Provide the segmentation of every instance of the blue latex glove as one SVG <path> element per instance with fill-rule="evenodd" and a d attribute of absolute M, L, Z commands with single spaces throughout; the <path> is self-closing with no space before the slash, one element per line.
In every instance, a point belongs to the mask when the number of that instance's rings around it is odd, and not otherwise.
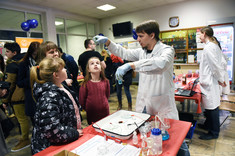
<path fill-rule="evenodd" d="M 108 38 L 104 36 L 101 36 L 97 35 L 93 37 L 93 41 L 97 43 L 102 43 L 103 44 L 107 42 Z"/>
<path fill-rule="evenodd" d="M 132 68 L 129 63 L 127 63 L 117 68 L 117 70 L 115 74 L 116 78 L 116 80 L 123 80 L 123 74 L 124 76 L 126 72 L 132 69 Z"/>

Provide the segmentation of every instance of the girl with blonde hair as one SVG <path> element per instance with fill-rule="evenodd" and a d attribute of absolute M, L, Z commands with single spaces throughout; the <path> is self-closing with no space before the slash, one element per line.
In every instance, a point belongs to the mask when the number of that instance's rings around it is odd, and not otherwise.
<path fill-rule="evenodd" d="M 66 69 L 64 68 L 65 64 L 61 58 L 45 58 L 40 62 L 39 66 L 35 66 L 31 68 L 30 79 L 31 77 L 31 85 L 33 89 L 33 95 L 36 102 L 35 123 L 32 134 L 32 153 L 35 154 L 39 152 L 52 145 L 57 145 L 69 143 L 77 140 L 79 136 L 83 134 L 83 132 L 81 129 L 81 122 L 79 109 L 77 105 L 78 103 L 78 99 L 75 93 L 70 90 L 65 86 L 62 85 L 62 83 L 67 77 Z"/>

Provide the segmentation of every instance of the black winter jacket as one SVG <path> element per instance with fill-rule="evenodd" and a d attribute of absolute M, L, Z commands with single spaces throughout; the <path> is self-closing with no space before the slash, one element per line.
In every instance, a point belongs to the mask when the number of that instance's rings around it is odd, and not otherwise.
<path fill-rule="evenodd" d="M 48 82 L 43 84 L 39 84 L 35 83 L 33 88 L 33 93 L 35 98 L 37 102 L 36 104 L 35 121 L 35 125 L 33 129 L 32 136 L 32 153 L 35 154 L 39 152 L 52 145 L 57 145 L 66 144 L 74 141 L 78 139 L 79 135 L 77 129 L 77 125 L 75 111 L 74 107 L 72 102 L 66 93 L 58 88 L 57 86 L 50 82 Z M 77 102 L 77 97 L 76 100 Z"/>
<path fill-rule="evenodd" d="M 33 59 L 31 58 L 30 60 L 28 59 L 25 61 L 20 62 L 18 66 L 19 69 L 18 70 L 17 84 L 20 88 L 24 88 L 25 97 L 25 112 L 27 116 L 34 117 L 36 106 L 36 104 L 32 97 L 32 95 L 30 83 L 30 69 L 35 63 L 34 64 L 32 60 L 31 62 L 29 61 Z"/>
<path fill-rule="evenodd" d="M 23 58 L 24 54 L 21 53 L 16 55 L 11 59 L 8 59 L 6 64 L 6 68 L 5 81 L 10 83 L 11 84 L 9 89 L 9 93 L 7 97 L 3 99 L 2 100 L 3 103 L 7 104 L 9 103 L 13 105 L 16 104 L 24 104 L 24 100 L 25 98 L 24 94 L 24 90 L 23 88 L 19 88 L 16 84 L 18 73 L 18 61 Z"/>

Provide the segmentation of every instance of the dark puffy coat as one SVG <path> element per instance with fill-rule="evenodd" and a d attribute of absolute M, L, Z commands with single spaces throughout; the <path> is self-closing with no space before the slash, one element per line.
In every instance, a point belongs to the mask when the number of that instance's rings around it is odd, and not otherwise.
<path fill-rule="evenodd" d="M 32 133 L 32 153 L 35 154 L 39 152 L 52 145 L 57 145 L 66 144 L 74 141 L 78 139 L 79 135 L 77 129 L 77 125 L 75 112 L 73 104 L 71 100 L 66 93 L 58 88 L 57 86 L 50 82 L 48 82 L 43 84 L 39 84 L 35 83 L 33 91 L 34 96 L 37 102 L 36 104 L 35 121 L 35 126 Z M 76 100 L 77 103 L 77 97 Z"/>
<path fill-rule="evenodd" d="M 16 54 L 12 59 L 8 59 L 7 62 L 6 68 L 5 81 L 10 83 L 11 84 L 9 89 L 9 93 L 7 97 L 3 99 L 2 98 L 2 102 L 6 104 L 11 103 L 12 105 L 17 104 L 24 104 L 24 100 L 25 98 L 24 94 L 24 90 L 23 88 L 19 88 L 16 84 L 18 73 L 18 62 L 22 57 L 23 59 L 24 54 Z"/>
<path fill-rule="evenodd" d="M 35 112 L 36 106 L 36 104 L 32 97 L 32 95 L 30 83 L 30 68 L 36 64 L 31 63 L 29 59 L 28 60 L 20 62 L 18 66 L 19 70 L 18 71 L 17 84 L 20 88 L 24 88 L 25 97 L 28 97 L 26 98 L 25 99 L 25 112 L 27 116 L 29 116 L 33 117 Z"/>

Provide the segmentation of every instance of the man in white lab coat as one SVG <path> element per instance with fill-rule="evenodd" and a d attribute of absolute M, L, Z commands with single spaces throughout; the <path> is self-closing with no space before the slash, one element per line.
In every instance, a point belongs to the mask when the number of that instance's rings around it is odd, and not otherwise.
<path fill-rule="evenodd" d="M 159 35 L 160 32 L 158 23 L 154 20 L 150 20 L 142 23 L 136 27 L 137 39 L 142 48 L 134 49 L 126 49 L 119 45 L 111 41 L 107 37 L 101 36 L 96 36 L 92 39 L 99 43 L 104 43 L 108 47 L 109 51 L 115 55 L 120 57 L 125 60 L 134 61 L 120 66 L 117 70 L 116 75 L 116 79 L 120 80 L 126 72 L 132 69 L 139 73 L 139 82 L 137 98 L 136 103 L 136 112 L 145 112 L 152 115 L 155 115 L 159 112 L 166 112 L 166 118 L 179 119 L 174 97 L 173 69 L 174 56 L 175 52 L 173 48 L 160 42 Z M 186 146 L 186 153 L 188 153 L 184 155 L 190 155 Z M 185 142 L 182 146 L 185 146 Z"/>
<path fill-rule="evenodd" d="M 205 27 L 201 29 L 200 39 L 204 44 L 205 42 L 205 46 L 201 57 L 199 72 L 200 76 L 200 81 L 202 96 L 202 105 L 205 109 L 205 113 L 206 119 L 204 125 L 199 125 L 199 127 L 201 127 L 205 129 L 208 129 L 208 133 L 200 136 L 199 138 L 205 140 L 215 139 L 218 138 L 220 130 L 219 116 L 220 94 L 220 90 L 219 86 L 226 86 L 226 82 L 225 84 L 224 80 L 222 64 L 222 54 L 221 50 L 218 45 L 218 43 L 215 37 L 213 37 L 213 29 L 210 27 Z"/>
<path fill-rule="evenodd" d="M 177 112 L 174 96 L 173 69 L 174 54 L 175 53 L 173 48 L 160 42 L 159 37 L 159 28 L 158 24 L 154 21 L 147 21 L 137 26 L 136 31 L 138 36 L 137 40 L 140 44 L 142 48 L 136 49 L 126 49 L 103 36 L 95 36 L 94 39 L 96 42 L 100 42 L 100 40 L 105 38 L 106 40 L 102 40 L 106 45 L 111 53 L 122 58 L 122 59 L 135 62 L 128 63 L 118 68 L 116 75 L 116 79 L 122 79 L 122 76 L 129 70 L 133 69 L 139 73 L 139 84 L 137 97 L 136 104 L 136 112 L 142 112 L 144 111 L 151 115 L 155 115 L 159 112 L 167 112 L 167 118 L 178 119 L 178 110 Z"/>

